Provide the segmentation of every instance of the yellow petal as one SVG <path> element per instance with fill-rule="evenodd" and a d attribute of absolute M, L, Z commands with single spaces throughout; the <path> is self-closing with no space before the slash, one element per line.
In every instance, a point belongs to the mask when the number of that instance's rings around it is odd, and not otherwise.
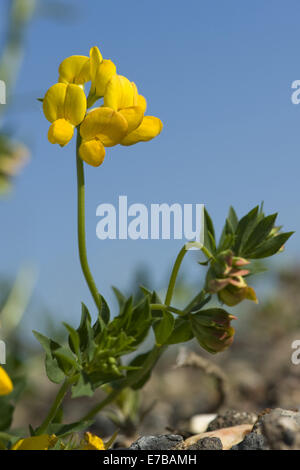
<path fill-rule="evenodd" d="M 129 107 L 134 105 L 134 99 L 136 90 L 130 81 L 126 77 L 115 74 L 108 83 L 105 91 L 104 98 L 104 106 L 109 107 L 117 111 L 123 108 Z"/>
<path fill-rule="evenodd" d="M 97 46 L 90 48 L 90 72 L 91 80 L 94 81 L 96 76 L 97 71 L 100 64 L 102 63 L 103 59 L 103 58 Z"/>
<path fill-rule="evenodd" d="M 59 67 L 59 82 L 65 83 L 84 84 L 90 80 L 90 72 L 89 57 L 77 55 L 73 55 L 63 60 Z"/>
<path fill-rule="evenodd" d="M 95 92 L 97 97 L 102 97 L 104 96 L 106 87 L 108 83 L 111 79 L 116 73 L 116 67 L 114 63 L 110 60 L 103 60 L 101 64 L 100 64 L 96 73 L 95 79 L 95 83 L 91 85 L 95 87 Z"/>
<path fill-rule="evenodd" d="M 92 434 L 93 433 L 86 432 L 84 438 L 86 444 L 83 445 L 82 450 L 105 450 L 105 446 L 102 440 L 102 439 L 97 436 Z"/>
<path fill-rule="evenodd" d="M 138 90 L 136 84 L 133 82 L 131 82 L 133 89 L 134 94 L 133 95 L 133 104 L 134 106 L 137 105 L 138 97 Z"/>
<path fill-rule="evenodd" d="M 54 144 L 58 144 L 62 146 L 66 145 L 72 138 L 73 136 L 74 130 L 74 126 L 64 119 L 59 119 L 55 121 L 54 121 L 50 127 L 48 133 L 48 139 L 50 143 Z"/>
<path fill-rule="evenodd" d="M 126 119 L 119 113 L 110 108 L 104 107 L 100 107 L 87 114 L 80 127 L 80 133 L 84 141 L 85 140 L 90 140 L 96 137 L 107 147 L 118 144 L 123 139 L 127 132 L 128 126 Z"/>
<path fill-rule="evenodd" d="M 147 102 L 145 97 L 141 95 L 138 95 L 137 98 L 137 106 L 143 107 L 142 108 L 144 113 L 146 112 L 147 106 Z"/>
<path fill-rule="evenodd" d="M 135 130 L 129 134 L 121 141 L 121 145 L 129 146 L 139 142 L 145 141 L 149 141 L 155 137 L 162 131 L 163 125 L 160 119 L 152 116 L 145 116 L 140 126 Z"/>
<path fill-rule="evenodd" d="M 146 112 L 147 104 L 145 97 L 139 94 L 138 91 L 136 84 L 133 81 L 132 83 L 131 81 L 134 92 L 134 97 L 133 102 L 134 106 L 139 106 L 143 108 L 143 112 L 145 113 Z"/>
<path fill-rule="evenodd" d="M 0 396 L 7 395 L 11 393 L 13 389 L 13 385 L 11 380 L 10 378 L 4 369 L 0 366 Z"/>
<path fill-rule="evenodd" d="M 67 86 L 65 98 L 64 114 L 64 118 L 69 121 L 72 125 L 76 126 L 80 124 L 83 120 L 86 112 L 87 103 L 85 94 L 81 87 L 77 85 L 72 84 Z"/>
<path fill-rule="evenodd" d="M 11 450 L 47 450 L 54 445 L 57 440 L 56 436 L 52 435 L 52 436 L 45 434 L 46 435 L 35 436 L 19 440 L 12 448 Z"/>
<path fill-rule="evenodd" d="M 79 154 L 80 158 L 90 165 L 96 167 L 102 164 L 104 160 L 105 154 L 105 149 L 102 143 L 97 139 L 93 139 L 91 140 L 82 142 L 79 148 Z"/>
<path fill-rule="evenodd" d="M 136 106 L 131 106 L 133 107 L 128 107 L 121 110 L 118 112 L 126 119 L 128 126 L 127 134 L 128 133 L 130 133 L 136 129 L 140 125 L 142 121 L 144 116 L 144 112 L 142 107 Z"/>
<path fill-rule="evenodd" d="M 258 304 L 258 300 L 254 289 L 252 287 L 248 287 L 247 290 L 246 299 L 251 300 Z"/>
<path fill-rule="evenodd" d="M 64 108 L 65 98 L 67 87 L 66 83 L 58 83 L 49 88 L 49 89 L 46 93 L 43 102 L 43 109 L 46 119 L 51 122 L 64 117 Z"/>

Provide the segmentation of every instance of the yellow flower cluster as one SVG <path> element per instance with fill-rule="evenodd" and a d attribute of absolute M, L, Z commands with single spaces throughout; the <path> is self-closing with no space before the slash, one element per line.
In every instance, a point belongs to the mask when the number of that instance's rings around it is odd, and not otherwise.
<path fill-rule="evenodd" d="M 101 165 L 105 156 L 105 147 L 111 147 L 119 144 L 127 146 L 140 142 L 151 140 L 161 132 L 163 125 L 159 118 L 152 116 L 145 116 L 147 104 L 145 98 L 139 94 L 136 85 L 125 77 L 117 73 L 116 66 L 112 61 L 104 59 L 96 46 L 90 50 L 90 57 L 82 56 L 73 56 L 66 58 L 59 66 L 59 81 L 47 91 L 43 100 L 43 110 L 46 118 L 51 124 L 48 134 L 49 141 L 64 146 L 72 139 L 75 127 L 79 127 L 80 137 L 79 157 L 87 163 L 95 167 Z M 84 87 L 89 80 L 91 82 L 89 94 L 85 96 Z M 103 103 L 98 107 L 90 109 L 98 100 L 103 98 Z"/>

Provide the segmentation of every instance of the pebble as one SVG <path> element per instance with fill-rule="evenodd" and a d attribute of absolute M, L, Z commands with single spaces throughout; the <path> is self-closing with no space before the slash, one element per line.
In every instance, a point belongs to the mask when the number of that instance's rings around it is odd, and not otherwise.
<path fill-rule="evenodd" d="M 178 444 L 183 441 L 182 436 L 173 434 L 168 434 L 164 435 L 152 435 L 140 437 L 138 440 L 131 444 L 128 450 L 169 450 L 173 448 Z"/>
<path fill-rule="evenodd" d="M 235 426 L 243 424 L 254 424 L 257 420 L 257 414 L 250 412 L 244 412 L 233 410 L 227 410 L 226 412 L 217 416 L 208 426 L 207 431 L 212 431 L 223 428 Z"/>
<path fill-rule="evenodd" d="M 199 440 L 194 444 L 190 446 L 187 450 L 223 450 L 223 446 L 221 441 L 219 438 L 215 437 L 207 437 Z"/>

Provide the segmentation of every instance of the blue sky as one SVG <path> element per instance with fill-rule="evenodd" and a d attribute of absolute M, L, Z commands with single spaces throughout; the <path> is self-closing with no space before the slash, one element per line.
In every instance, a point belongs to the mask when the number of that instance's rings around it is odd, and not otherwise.
<path fill-rule="evenodd" d="M 156 288 L 165 276 L 181 245 L 181 241 L 101 241 L 96 238 L 96 206 L 102 202 L 116 203 L 119 195 L 127 195 L 129 203 L 205 203 L 219 229 L 231 203 L 241 215 L 264 199 L 266 212 L 279 212 L 279 221 L 288 230 L 300 231 L 299 208 L 300 142 L 300 106 L 291 104 L 292 82 L 300 78 L 300 32 L 299 23 L 300 5 L 298 1 L 258 0 L 243 2 L 236 0 L 189 0 L 185 3 L 177 0 L 80 1 L 67 0 L 65 6 L 72 6 L 76 14 L 68 21 L 54 21 L 48 18 L 36 17 L 28 30 L 25 57 L 15 92 L 15 102 L 6 122 L 31 149 L 32 161 L 18 179 L 14 193 L 9 200 L 1 203 L 1 274 L 13 278 L 22 262 L 31 262 L 38 267 L 39 275 L 35 296 L 61 319 L 78 319 L 81 299 L 92 306 L 87 289 L 83 282 L 76 250 L 76 184 L 74 140 L 64 150 L 47 142 L 48 124 L 35 97 L 41 96 L 57 79 L 57 67 L 65 57 L 75 54 L 88 55 L 89 47 L 97 45 L 106 58 L 110 58 L 118 65 L 118 72 L 136 82 L 141 93 L 148 98 L 148 113 L 160 117 L 165 125 L 162 134 L 152 142 L 127 148 L 117 147 L 108 150 L 104 164 L 97 169 L 86 168 L 87 192 L 87 238 L 90 263 L 100 290 L 111 300 L 110 287 L 112 283 L 126 289 L 137 266 L 147 265 L 152 271 Z M 297 233 L 279 259 L 282 264 L 299 257 Z M 185 262 L 184 271 L 195 283 L 199 269 L 193 255 Z M 42 318 L 35 319 L 35 329 L 41 328 Z M 1 15 L 1 33 L 6 28 Z M 30 308 L 26 316 L 31 325 Z"/>

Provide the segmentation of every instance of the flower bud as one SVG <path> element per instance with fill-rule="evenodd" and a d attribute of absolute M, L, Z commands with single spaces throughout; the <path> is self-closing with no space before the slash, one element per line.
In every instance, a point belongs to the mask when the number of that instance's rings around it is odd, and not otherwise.
<path fill-rule="evenodd" d="M 228 252 L 222 256 L 210 270 L 207 276 L 207 288 L 210 293 L 217 293 L 220 301 L 229 306 L 234 306 L 246 299 L 252 300 L 257 303 L 257 300 L 255 292 L 252 288 L 248 286 L 243 276 L 247 276 L 251 271 L 242 268 L 250 263 L 249 261 L 243 258 L 233 256 L 232 252 Z"/>
<path fill-rule="evenodd" d="M 233 327 L 231 327 L 231 320 L 236 319 L 233 315 L 228 314 L 225 310 L 217 308 L 204 310 L 196 314 L 191 315 L 191 321 L 193 332 L 199 343 L 204 349 L 213 354 L 224 350 L 232 344 L 235 331 Z"/>

